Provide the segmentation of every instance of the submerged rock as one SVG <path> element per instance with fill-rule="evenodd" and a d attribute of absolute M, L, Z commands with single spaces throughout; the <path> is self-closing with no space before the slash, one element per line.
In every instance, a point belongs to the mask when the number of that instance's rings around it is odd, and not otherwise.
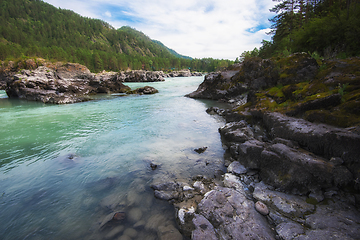
<path fill-rule="evenodd" d="M 207 147 L 202 147 L 200 148 L 194 149 L 194 151 L 200 154 L 206 151 Z"/>
<path fill-rule="evenodd" d="M 135 223 L 139 221 L 140 220 L 142 216 L 142 212 L 140 208 L 132 208 L 128 213 L 128 220 L 133 223 Z"/>

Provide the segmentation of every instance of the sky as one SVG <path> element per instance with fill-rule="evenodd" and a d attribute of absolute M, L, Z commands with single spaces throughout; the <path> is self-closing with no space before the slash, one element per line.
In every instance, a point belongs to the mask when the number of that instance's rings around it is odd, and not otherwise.
<path fill-rule="evenodd" d="M 117 29 L 123 26 L 129 26 L 142 32 L 152 39 L 157 40 L 180 54 L 196 58 L 209 58 L 235 60 L 242 52 L 252 50 L 256 47 L 260 48 L 262 39 L 270 40 L 271 36 L 267 35 L 271 23 L 267 20 L 275 15 L 268 10 L 274 6 L 273 0 L 42 0 L 54 6 L 71 10 L 83 16 L 100 19 L 108 23 Z"/>

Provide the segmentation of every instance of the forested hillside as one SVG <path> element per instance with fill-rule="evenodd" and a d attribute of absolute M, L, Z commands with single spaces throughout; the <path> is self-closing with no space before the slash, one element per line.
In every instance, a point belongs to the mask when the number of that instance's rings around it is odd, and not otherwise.
<path fill-rule="evenodd" d="M 40 57 L 51 60 L 75 62 L 86 65 L 91 71 L 111 70 L 116 71 L 120 70 L 133 69 L 162 70 L 188 68 L 198 71 L 213 71 L 220 67 L 226 67 L 232 62 L 227 60 L 203 59 L 193 59 L 185 57 L 166 47 L 160 42 L 151 40 L 148 36 L 130 27 L 123 27 L 115 29 L 105 21 L 83 17 L 69 10 L 59 9 L 40 0 L 0 0 L 0 60 L 4 61 L 32 57 Z"/>
<path fill-rule="evenodd" d="M 360 55 L 360 0 L 272 0 L 279 3 L 269 11 L 278 14 L 273 18 L 269 20 L 273 23 L 271 34 L 273 34 L 272 41 L 263 41 L 263 46 L 258 49 L 256 48 L 252 51 L 243 52 L 242 57 L 250 56 L 259 56 L 263 58 L 267 58 L 275 56 L 285 56 L 291 53 L 300 52 L 308 52 L 318 57 L 331 58 L 344 58 Z"/>

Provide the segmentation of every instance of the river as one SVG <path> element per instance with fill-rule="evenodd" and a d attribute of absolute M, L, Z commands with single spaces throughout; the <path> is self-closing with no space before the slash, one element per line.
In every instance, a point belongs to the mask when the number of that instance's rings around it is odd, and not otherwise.
<path fill-rule="evenodd" d="M 147 83 L 125 83 L 132 88 L 150 85 L 158 89 L 159 93 L 152 95 L 100 95 L 94 101 L 65 105 L 54 105 L 8 99 L 4 90 L 0 92 L 0 239 L 118 239 L 126 230 L 132 231 L 131 239 L 157 239 L 157 225 L 165 221 L 176 226 L 173 207 L 166 202 L 155 199 L 150 184 L 165 179 L 176 179 L 177 181 L 190 182 L 191 177 L 199 174 L 212 177 L 218 169 L 223 170 L 223 158 L 224 152 L 218 130 L 224 123 L 220 117 L 206 114 L 205 109 L 216 104 L 212 101 L 202 101 L 184 97 L 188 93 L 194 91 L 203 80 L 202 76 L 187 78 L 167 78 L 165 82 Z M 117 231 L 112 227 L 100 228 L 101 224 L 109 213 L 115 211 L 123 211 L 127 213 L 127 217 Z M 204 153 L 198 154 L 193 149 L 208 146 Z M 149 167 L 150 163 L 158 164 L 157 169 L 153 170 Z"/>

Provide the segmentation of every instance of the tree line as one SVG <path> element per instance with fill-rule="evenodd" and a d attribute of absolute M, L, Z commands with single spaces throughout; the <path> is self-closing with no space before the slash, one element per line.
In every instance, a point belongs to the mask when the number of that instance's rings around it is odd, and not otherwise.
<path fill-rule="evenodd" d="M 90 70 L 95 72 L 105 70 L 117 71 L 131 69 L 165 70 L 189 68 L 195 71 L 215 71 L 216 69 L 229 66 L 233 61 L 208 58 L 200 59 L 194 59 L 180 55 L 156 41 L 152 41 L 148 36 L 128 26 L 115 29 L 107 23 L 101 20 L 83 17 L 69 10 L 59 9 L 40 0 L 1 0 L 0 5 L 0 57 L 1 61 L 37 57 L 41 57 L 49 60 L 74 62 L 86 65 Z"/>
<path fill-rule="evenodd" d="M 360 55 L 360 46 L 359 42 L 360 32 L 360 0 L 272 0 L 278 3 L 269 11 L 276 13 L 276 16 L 269 20 L 272 24 L 270 34 L 273 36 L 271 41 L 262 40 L 262 46 L 258 49 L 256 48 L 251 51 L 246 51 L 241 54 L 240 58 L 259 56 L 263 58 L 286 55 L 296 52 L 306 52 L 327 58 L 343 58 Z"/>

